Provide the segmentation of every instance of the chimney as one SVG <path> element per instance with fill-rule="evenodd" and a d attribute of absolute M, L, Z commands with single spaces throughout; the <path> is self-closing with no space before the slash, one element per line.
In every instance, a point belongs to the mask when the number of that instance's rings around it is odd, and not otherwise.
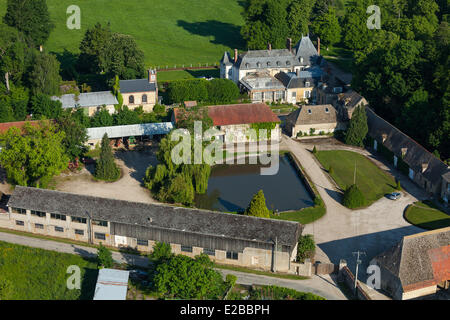
<path fill-rule="evenodd" d="M 318 47 L 317 52 L 318 50 L 318 54 L 320 57 L 320 49 L 321 45 L 320 41 L 320 37 L 318 37 Z"/>
<path fill-rule="evenodd" d="M 291 38 L 287 38 L 286 43 L 286 48 L 290 51 L 292 51 L 292 40 Z"/>
<path fill-rule="evenodd" d="M 270 43 L 268 41 L 267 48 L 270 52 L 272 48 Z"/>
<path fill-rule="evenodd" d="M 156 70 L 152 69 L 149 69 L 148 72 L 148 79 L 149 83 L 156 83 Z"/>
<path fill-rule="evenodd" d="M 236 63 L 237 62 L 238 54 L 238 50 L 236 49 L 234 49 L 234 62 Z"/>

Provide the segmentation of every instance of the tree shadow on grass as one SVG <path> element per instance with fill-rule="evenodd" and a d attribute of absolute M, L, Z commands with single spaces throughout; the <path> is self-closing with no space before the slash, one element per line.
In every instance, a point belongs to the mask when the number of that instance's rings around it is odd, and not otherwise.
<path fill-rule="evenodd" d="M 209 20 L 201 22 L 189 22 L 182 20 L 178 20 L 177 23 L 178 26 L 183 28 L 190 33 L 206 37 L 211 36 L 215 37 L 210 43 L 226 46 L 230 48 L 236 48 L 241 50 L 245 48 L 245 43 L 241 36 L 240 31 L 241 27 L 236 25 L 215 20 Z"/>

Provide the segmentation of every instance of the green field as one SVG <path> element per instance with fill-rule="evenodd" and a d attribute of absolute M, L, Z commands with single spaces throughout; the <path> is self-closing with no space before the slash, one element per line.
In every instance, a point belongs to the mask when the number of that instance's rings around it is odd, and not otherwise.
<path fill-rule="evenodd" d="M 66 254 L 0 242 L 0 288 L 4 287 L 0 292 L 0 299 L 5 300 L 74 300 L 81 299 L 92 300 L 98 271 L 96 262 L 87 261 L 76 255 Z M 70 274 L 67 273 L 67 268 L 72 265 L 76 265 L 80 267 L 81 271 L 81 290 L 68 290 L 66 282 Z M 6 289 L 4 289 L 5 280 L 7 284 Z"/>
<path fill-rule="evenodd" d="M 432 203 L 428 201 L 422 202 L 416 202 L 408 207 L 405 213 L 405 217 L 408 222 L 422 228 L 431 230 L 450 226 L 450 216 L 443 212 L 437 209 Z"/>
<path fill-rule="evenodd" d="M 365 196 L 367 206 L 384 196 L 386 194 L 395 191 L 395 180 L 376 166 L 376 165 L 367 158 L 357 153 L 343 150 L 335 150 L 331 151 L 318 151 L 316 156 L 319 161 L 327 171 L 331 165 L 334 172 L 330 175 L 342 190 L 353 184 L 354 178 L 355 162 L 356 164 L 356 183 L 358 187 Z"/>
<path fill-rule="evenodd" d="M 212 64 L 220 60 L 225 50 L 231 51 L 235 48 L 243 49 L 245 44 L 240 35 L 240 26 L 244 23 L 241 14 L 243 9 L 239 4 L 240 0 L 231 0 L 227 1 L 219 0 L 191 0 L 187 1 L 177 0 L 129 0 L 125 1 L 113 0 L 47 0 L 51 17 L 56 27 L 53 31 L 45 47 L 48 51 L 60 53 L 66 49 L 73 53 L 78 53 L 79 44 L 87 28 L 92 26 L 97 22 L 104 24 L 109 22 L 113 31 L 131 35 L 135 38 L 140 48 L 144 51 L 146 66 L 185 65 L 204 63 Z M 66 11 L 70 5 L 79 5 L 81 12 L 81 30 L 69 30 L 66 25 L 66 21 L 69 16 Z M 6 8 L 6 0 L 0 0 L 0 14 L 3 18 Z"/>
<path fill-rule="evenodd" d="M 191 79 L 203 76 L 210 76 L 214 78 L 220 78 L 220 69 L 199 69 L 197 70 L 184 70 L 166 71 L 160 70 L 157 75 L 159 82 L 170 81 L 178 80 Z"/>

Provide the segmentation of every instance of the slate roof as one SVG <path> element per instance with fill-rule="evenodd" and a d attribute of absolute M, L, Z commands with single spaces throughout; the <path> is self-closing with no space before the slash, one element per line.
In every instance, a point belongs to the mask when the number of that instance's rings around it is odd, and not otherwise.
<path fill-rule="evenodd" d="M 450 279 L 450 227 L 448 227 L 404 237 L 398 244 L 387 251 L 375 257 L 376 264 L 387 270 L 395 276 L 399 278 L 404 292 L 418 289 L 434 285 L 445 280 Z"/>
<path fill-rule="evenodd" d="M 124 80 L 120 80 L 119 84 L 120 86 L 120 92 L 123 93 L 132 93 L 147 92 L 151 92 L 156 91 L 156 84 L 154 83 L 150 83 L 147 78 L 145 79 Z"/>
<path fill-rule="evenodd" d="M 287 49 L 273 49 L 271 50 L 250 50 L 242 54 L 239 54 L 236 64 L 237 67 L 242 70 L 249 69 L 263 69 L 279 67 L 285 68 L 289 68 L 300 65 L 299 60 L 295 58 L 294 54 Z"/>
<path fill-rule="evenodd" d="M 407 163 L 409 167 L 413 169 L 416 173 L 420 173 L 428 180 L 435 185 L 441 183 L 441 178 L 445 173 L 449 172 L 448 166 L 437 158 L 418 143 L 385 120 L 375 114 L 375 112 L 368 107 L 366 107 L 366 111 L 369 130 L 368 134 L 373 138 L 381 142 L 383 141 L 383 135 L 385 134 L 386 138 L 383 144 L 386 147 L 398 157 L 402 158 L 402 149 L 406 147 L 406 152 L 402 160 Z M 422 174 L 422 164 L 428 164 L 427 168 Z"/>
<path fill-rule="evenodd" d="M 367 102 L 364 97 L 363 97 L 355 91 L 351 90 L 350 90 L 346 92 L 338 95 L 339 103 L 344 107 L 350 110 L 351 110 L 357 106 L 362 102 L 362 103 L 367 104 Z"/>
<path fill-rule="evenodd" d="M 293 125 L 308 125 L 328 123 L 337 123 L 337 112 L 335 108 L 329 104 L 324 105 L 305 105 L 300 107 L 296 110 L 292 112 L 287 116 L 286 120 L 286 124 Z"/>
<path fill-rule="evenodd" d="M 88 218 L 87 212 L 95 219 L 130 225 L 135 225 L 170 230 L 176 230 L 204 235 L 226 237 L 234 239 L 273 244 L 273 240 L 277 238 L 279 244 L 293 248 L 297 243 L 302 227 L 299 223 L 272 219 L 259 218 L 243 215 L 223 213 L 198 209 L 178 207 L 162 204 L 149 204 L 74 194 L 57 191 L 17 186 L 10 198 L 7 206 Z"/>
<path fill-rule="evenodd" d="M 248 90 L 269 89 L 275 90 L 278 89 L 284 89 L 285 87 L 282 82 L 281 82 L 276 78 L 272 76 L 266 72 L 254 72 L 256 73 L 251 73 L 247 75 L 240 80 L 241 84 L 245 86 Z"/>
<path fill-rule="evenodd" d="M 221 60 L 219 61 L 225 65 L 232 65 L 232 60 L 230 55 L 229 52 L 225 52 Z"/>
<path fill-rule="evenodd" d="M 282 82 L 285 87 L 289 89 L 294 88 L 302 88 L 306 87 L 306 82 L 310 82 L 310 87 L 315 86 L 322 74 L 321 68 L 311 68 L 307 70 L 300 71 L 298 77 L 296 73 L 292 72 L 287 73 L 283 72 L 276 74 L 275 77 Z"/>
<path fill-rule="evenodd" d="M 118 104 L 116 97 L 109 91 L 102 91 L 98 92 L 80 93 L 77 98 L 75 94 L 66 94 L 59 97 L 55 96 L 51 97 L 52 100 L 61 102 L 63 108 L 88 107 L 96 107 L 104 105 L 113 105 Z"/>
<path fill-rule="evenodd" d="M 319 56 L 318 52 L 314 46 L 314 45 L 309 37 L 310 36 L 302 36 L 302 37 L 299 41 L 294 48 L 296 54 L 295 55 L 297 59 L 297 61 L 300 61 L 300 58 L 303 58 L 303 63 L 300 64 L 303 65 L 312 65 L 316 63 Z"/>

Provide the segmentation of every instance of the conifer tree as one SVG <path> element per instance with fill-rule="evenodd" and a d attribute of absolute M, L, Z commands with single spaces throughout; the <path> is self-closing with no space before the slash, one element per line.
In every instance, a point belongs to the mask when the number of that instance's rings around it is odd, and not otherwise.
<path fill-rule="evenodd" d="M 254 196 L 249 205 L 249 206 L 245 212 L 245 215 L 260 217 L 265 218 L 269 218 L 270 214 L 268 209 L 266 205 L 265 197 L 263 191 L 264 190 L 259 190 L 257 194 Z"/>
<path fill-rule="evenodd" d="M 346 144 L 354 145 L 356 146 L 363 147 L 363 142 L 368 132 L 367 116 L 366 114 L 365 107 L 366 106 L 362 105 L 357 107 L 353 113 L 346 136 L 345 141 Z"/>
<path fill-rule="evenodd" d="M 114 161 L 114 158 L 106 132 L 102 139 L 101 146 L 101 150 L 99 159 L 97 162 L 95 170 L 95 177 L 98 179 L 110 181 L 117 180 L 120 175 L 120 171 Z"/>

